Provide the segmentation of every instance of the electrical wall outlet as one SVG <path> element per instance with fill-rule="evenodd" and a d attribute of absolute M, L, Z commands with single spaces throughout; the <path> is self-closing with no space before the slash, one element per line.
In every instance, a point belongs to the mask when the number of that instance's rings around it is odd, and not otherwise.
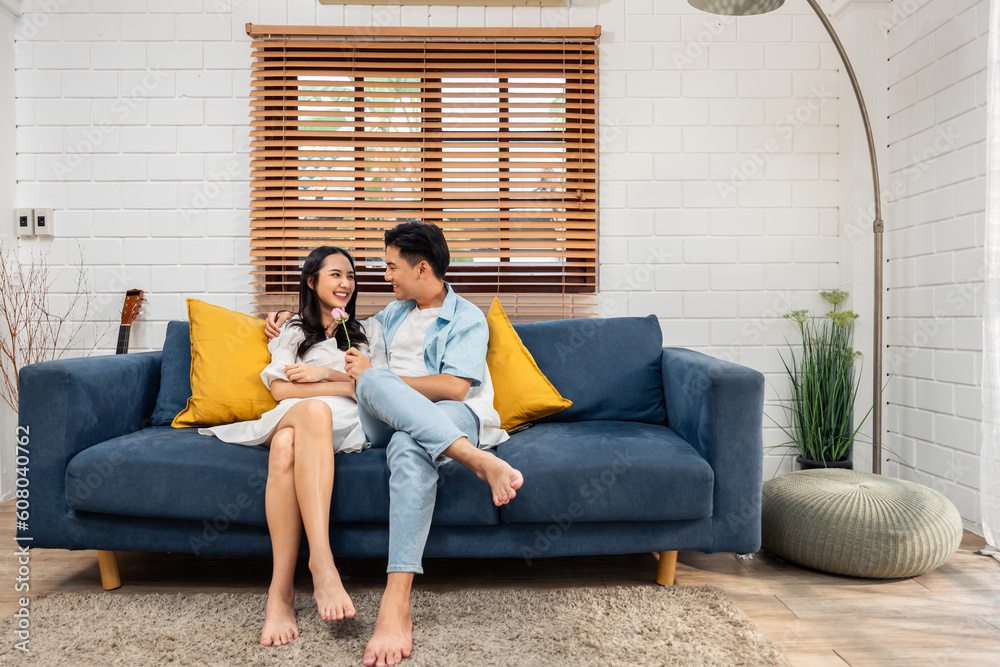
<path fill-rule="evenodd" d="M 15 209 L 15 214 L 14 219 L 16 231 L 16 235 L 20 237 L 29 237 L 35 235 L 34 224 L 34 214 L 32 209 L 25 208 L 23 209 Z"/>
<path fill-rule="evenodd" d="M 54 236 L 54 222 L 53 209 L 49 208 L 35 208 L 34 211 L 34 231 L 36 235 Z"/>

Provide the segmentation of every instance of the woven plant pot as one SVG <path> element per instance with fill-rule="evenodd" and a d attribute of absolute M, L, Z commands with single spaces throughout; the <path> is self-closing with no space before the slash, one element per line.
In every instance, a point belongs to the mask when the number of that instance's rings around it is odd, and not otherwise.
<path fill-rule="evenodd" d="M 817 570 L 850 576 L 872 578 L 897 578 L 915 576 L 931 571 L 946 562 L 959 546 L 962 535 L 962 521 L 957 509 L 947 498 L 930 488 L 907 481 L 846 469 L 816 469 L 793 472 L 768 481 L 763 486 L 762 511 L 762 546 L 781 558 Z"/>
<path fill-rule="evenodd" d="M 853 469 L 853 441 L 847 448 L 845 459 L 837 461 L 826 461 L 810 459 L 802 456 L 800 448 L 800 454 L 795 457 L 796 470 L 807 470 L 821 468 L 842 468 Z M 853 429 L 853 420 L 849 428 Z"/>

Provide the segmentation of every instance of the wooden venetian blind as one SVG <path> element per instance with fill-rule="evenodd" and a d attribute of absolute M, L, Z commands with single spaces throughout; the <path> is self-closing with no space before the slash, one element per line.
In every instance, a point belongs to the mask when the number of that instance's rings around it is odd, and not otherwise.
<path fill-rule="evenodd" d="M 383 230 L 414 218 L 439 225 L 447 237 L 453 260 L 446 277 L 458 293 L 484 306 L 498 294 L 511 315 L 522 320 L 594 314 L 597 271 L 598 28 L 562 30 L 534 29 L 323 28 L 248 26 L 246 31 L 254 38 L 251 103 L 251 265 L 259 312 L 296 306 L 299 269 L 305 256 L 318 245 L 339 245 L 355 256 L 361 302 L 374 309 L 393 298 L 384 280 Z"/>

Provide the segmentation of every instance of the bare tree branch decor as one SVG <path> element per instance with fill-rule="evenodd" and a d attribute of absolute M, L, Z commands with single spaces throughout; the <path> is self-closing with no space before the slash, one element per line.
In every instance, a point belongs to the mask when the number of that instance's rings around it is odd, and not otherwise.
<path fill-rule="evenodd" d="M 18 375 L 21 368 L 34 363 L 62 358 L 70 349 L 82 350 L 84 355 L 91 353 L 106 336 L 112 325 L 100 335 L 96 336 L 89 347 L 80 346 L 96 300 L 88 282 L 81 249 L 79 262 L 73 265 L 75 280 L 73 291 L 65 295 L 70 300 L 65 308 L 56 309 L 51 305 L 50 291 L 58 275 L 52 275 L 48 261 L 48 251 L 41 253 L 32 252 L 28 263 L 19 262 L 14 248 L 8 244 L 0 248 L 0 305 L 2 312 L 0 323 L 0 398 L 16 412 L 18 408 Z"/>

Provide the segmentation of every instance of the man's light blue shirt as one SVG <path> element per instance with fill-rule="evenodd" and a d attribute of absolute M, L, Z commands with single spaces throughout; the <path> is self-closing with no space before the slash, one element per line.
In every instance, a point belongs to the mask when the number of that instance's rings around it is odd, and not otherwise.
<path fill-rule="evenodd" d="M 455 293 L 450 285 L 445 281 L 447 293 L 438 316 L 429 326 L 424 341 L 424 362 L 429 374 L 448 374 L 472 380 L 472 387 L 479 387 L 483 377 L 489 337 L 489 331 L 485 316 L 478 307 Z M 411 299 L 391 303 L 374 317 L 383 327 L 386 358 L 391 362 L 389 351 L 394 335 L 411 310 L 416 307 L 416 301 Z"/>

